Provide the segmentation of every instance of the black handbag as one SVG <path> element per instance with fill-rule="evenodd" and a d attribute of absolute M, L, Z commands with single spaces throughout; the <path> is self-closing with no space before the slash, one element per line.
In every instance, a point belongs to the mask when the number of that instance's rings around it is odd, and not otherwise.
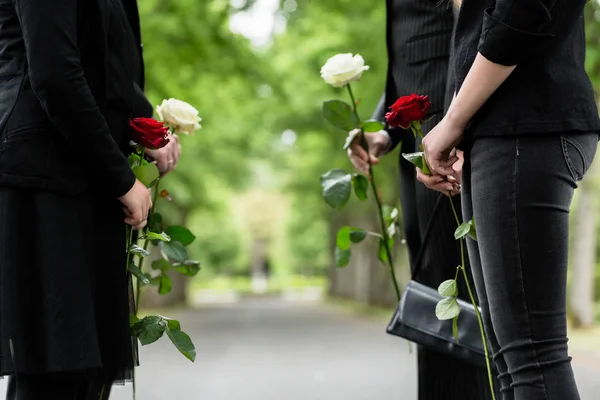
<path fill-rule="evenodd" d="M 459 299 L 458 303 L 461 311 L 458 317 L 458 343 L 454 337 L 452 327 L 452 320 L 439 320 L 434 312 L 438 302 L 443 299 L 437 290 L 416 281 L 422 268 L 422 261 L 425 247 L 428 242 L 434 219 L 442 199 L 447 199 L 446 195 L 440 195 L 435 205 L 426 229 L 422 244 L 416 259 L 412 273 L 413 280 L 410 281 L 403 294 L 399 304 L 387 328 L 387 333 L 401 337 L 417 344 L 474 365 L 486 367 L 485 354 L 478 322 L 474 307 L 471 303 Z"/>

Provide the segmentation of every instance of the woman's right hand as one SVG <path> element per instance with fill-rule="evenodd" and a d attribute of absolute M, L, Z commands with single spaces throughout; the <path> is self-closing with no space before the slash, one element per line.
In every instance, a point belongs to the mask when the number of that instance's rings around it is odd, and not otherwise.
<path fill-rule="evenodd" d="M 125 223 L 132 226 L 135 229 L 141 229 L 146 226 L 149 213 L 152 206 L 151 191 L 143 183 L 136 179 L 136 181 L 132 188 L 124 195 L 118 198 L 124 206 L 124 211 L 126 216 Z"/>
<path fill-rule="evenodd" d="M 360 144 L 358 139 L 355 139 L 347 151 L 350 160 L 354 166 L 356 168 L 368 176 L 369 170 L 369 157 L 371 165 L 375 165 L 379 163 L 379 158 L 386 150 L 390 145 L 390 140 L 388 134 L 384 131 L 379 131 L 377 132 L 367 132 L 364 134 L 369 148 L 369 156 Z M 355 129 L 348 134 L 352 135 L 356 133 Z"/>

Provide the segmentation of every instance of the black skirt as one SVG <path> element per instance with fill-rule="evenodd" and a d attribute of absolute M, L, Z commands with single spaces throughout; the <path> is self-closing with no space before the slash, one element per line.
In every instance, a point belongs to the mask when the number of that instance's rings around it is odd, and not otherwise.
<path fill-rule="evenodd" d="M 125 265 L 126 253 L 125 248 L 126 232 L 120 203 L 115 199 L 102 199 L 100 193 L 73 198 L 45 192 L 6 187 L 0 187 L 0 375 L 19 373 L 32 374 L 65 371 L 98 370 L 117 381 L 131 380 L 134 344 L 129 331 L 129 283 Z"/>

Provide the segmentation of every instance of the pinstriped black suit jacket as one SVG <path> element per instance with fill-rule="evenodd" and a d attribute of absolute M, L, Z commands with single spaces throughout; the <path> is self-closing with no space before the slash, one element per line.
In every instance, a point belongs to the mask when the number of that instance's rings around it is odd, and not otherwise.
<path fill-rule="evenodd" d="M 385 92 L 374 114 L 375 119 L 382 120 L 386 110 L 398 97 L 415 93 L 429 96 L 432 103 L 431 114 L 437 116 L 427 125 L 432 126 L 441 118 L 445 107 L 448 77 L 449 58 L 454 21 L 452 7 L 449 0 L 386 0 L 387 16 L 387 26 L 388 72 Z M 395 130 L 389 132 L 394 146 L 407 135 L 410 131 Z"/>

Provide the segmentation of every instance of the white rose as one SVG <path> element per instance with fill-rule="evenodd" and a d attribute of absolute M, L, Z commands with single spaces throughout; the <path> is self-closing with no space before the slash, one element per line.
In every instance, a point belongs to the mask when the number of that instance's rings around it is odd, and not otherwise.
<path fill-rule="evenodd" d="M 183 133 L 188 135 L 201 128 L 199 123 L 201 120 L 196 109 L 188 103 L 172 98 L 167 100 L 163 100 L 162 104 L 156 107 L 156 111 L 160 119 L 170 126 L 177 133 Z"/>
<path fill-rule="evenodd" d="M 369 66 L 365 65 L 363 57 L 358 54 L 353 56 L 350 52 L 343 54 L 338 54 L 328 59 L 324 66 L 321 69 L 321 76 L 325 81 L 335 87 L 342 87 L 353 81 L 358 81 L 364 71 L 369 69 Z"/>

